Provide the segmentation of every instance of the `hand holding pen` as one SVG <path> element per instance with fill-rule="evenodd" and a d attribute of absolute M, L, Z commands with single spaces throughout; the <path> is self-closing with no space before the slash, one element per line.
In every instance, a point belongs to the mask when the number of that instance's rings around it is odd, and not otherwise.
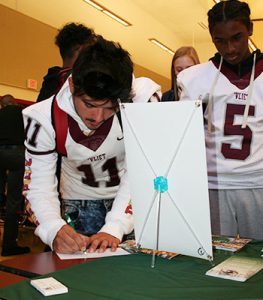
<path fill-rule="evenodd" d="M 90 253 L 94 252 L 98 249 L 100 253 L 104 252 L 107 248 L 111 248 L 111 251 L 115 252 L 120 242 L 120 240 L 114 236 L 104 232 L 100 232 L 90 237 L 85 236 L 76 232 L 74 228 L 74 225 L 69 216 L 65 215 L 66 220 L 68 224 L 62 226 L 60 230 L 58 231 L 56 236 L 53 242 L 53 250 L 59 253 L 74 253 L 80 251 L 85 253 L 90 252 Z"/>
<path fill-rule="evenodd" d="M 86 252 L 87 247 L 90 243 L 90 238 L 81 234 L 77 233 L 70 225 L 66 224 L 66 225 L 62 226 L 58 232 L 53 242 L 53 250 L 59 253 L 74 253 L 80 251 L 84 252 L 85 250 Z"/>

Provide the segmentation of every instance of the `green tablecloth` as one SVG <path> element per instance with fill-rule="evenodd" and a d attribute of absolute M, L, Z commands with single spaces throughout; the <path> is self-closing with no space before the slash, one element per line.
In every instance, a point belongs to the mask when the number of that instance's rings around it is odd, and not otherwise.
<path fill-rule="evenodd" d="M 132 255 L 106 258 L 101 259 L 49 274 L 66 285 L 69 289 L 69 293 L 55 296 L 49 296 L 48 299 L 66 300 L 101 299 L 149 300 L 150 299 L 190 299 L 195 300 L 202 299 L 217 300 L 230 299 L 263 299 L 263 271 L 259 272 L 244 283 L 240 282 L 207 276 L 205 272 L 212 267 L 208 261 L 184 256 L 179 256 L 172 260 L 157 258 L 155 269 L 150 268 L 151 256 L 144 254 L 136 254 Z M 27 280 L 0 290 L 0 296 L 8 300 L 26 300 L 42 299 L 46 298 L 33 288 Z M 248 244 L 243 250 L 235 255 L 256 257 L 260 257 L 260 251 L 263 245 L 262 241 L 261 243 Z M 230 256 L 230 253 L 223 251 L 220 252 L 216 251 L 214 261 L 217 264 Z"/>

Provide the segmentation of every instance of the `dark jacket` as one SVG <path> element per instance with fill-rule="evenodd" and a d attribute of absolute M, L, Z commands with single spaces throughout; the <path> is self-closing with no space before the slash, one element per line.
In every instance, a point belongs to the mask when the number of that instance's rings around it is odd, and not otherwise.
<path fill-rule="evenodd" d="M 24 143 L 24 129 L 22 113 L 22 107 L 17 105 L 10 105 L 0 109 L 0 145 L 23 145 Z"/>
<path fill-rule="evenodd" d="M 44 77 L 41 89 L 37 99 L 37 102 L 47 99 L 58 92 L 61 87 L 67 78 L 71 73 L 72 68 L 63 68 L 56 66 L 48 69 L 48 74 Z"/>
<path fill-rule="evenodd" d="M 173 90 L 169 90 L 165 92 L 164 92 L 162 96 L 161 101 L 175 101 L 175 97 L 174 92 Z"/>

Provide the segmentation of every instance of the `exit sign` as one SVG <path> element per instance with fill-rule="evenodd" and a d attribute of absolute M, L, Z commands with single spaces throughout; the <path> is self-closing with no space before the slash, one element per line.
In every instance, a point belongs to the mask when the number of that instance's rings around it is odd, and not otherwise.
<path fill-rule="evenodd" d="M 27 88 L 35 90 L 37 89 L 37 80 L 33 79 L 27 79 Z"/>

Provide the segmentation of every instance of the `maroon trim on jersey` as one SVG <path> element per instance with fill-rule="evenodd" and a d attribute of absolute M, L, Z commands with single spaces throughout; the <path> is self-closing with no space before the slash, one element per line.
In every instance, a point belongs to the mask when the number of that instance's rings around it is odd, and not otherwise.
<path fill-rule="evenodd" d="M 250 82 L 250 78 L 252 69 L 252 64 L 250 71 L 240 77 L 232 70 L 225 64 L 223 62 L 221 69 L 221 73 L 234 85 L 240 89 L 242 89 L 242 90 L 248 87 Z M 263 71 L 263 60 L 261 59 L 256 62 L 255 71 L 255 80 Z M 219 63 L 214 61 L 212 61 L 216 68 L 218 69 L 219 67 Z"/>
<path fill-rule="evenodd" d="M 43 151 L 41 152 L 37 151 L 33 151 L 27 148 L 25 149 L 30 153 L 34 155 L 45 155 L 50 154 L 56 151 L 56 149 L 48 151 Z"/>
<path fill-rule="evenodd" d="M 52 105 L 52 113 L 53 111 L 52 120 L 55 128 L 56 136 L 56 149 L 58 153 L 62 155 L 67 156 L 67 153 L 65 145 L 68 131 L 68 117 L 67 113 L 62 110 L 58 105 L 56 98 L 54 96 L 54 99 Z"/>
<path fill-rule="evenodd" d="M 157 92 L 156 92 L 151 96 L 154 97 L 157 99 L 157 102 L 160 102 L 161 100 Z"/>
<path fill-rule="evenodd" d="M 71 117 L 69 115 L 69 131 L 72 138 L 75 142 L 84 146 L 94 151 L 96 151 L 102 144 L 107 137 L 111 129 L 113 121 L 114 116 L 113 116 L 107 120 L 90 136 L 86 136 L 79 127 L 78 123 Z"/>

